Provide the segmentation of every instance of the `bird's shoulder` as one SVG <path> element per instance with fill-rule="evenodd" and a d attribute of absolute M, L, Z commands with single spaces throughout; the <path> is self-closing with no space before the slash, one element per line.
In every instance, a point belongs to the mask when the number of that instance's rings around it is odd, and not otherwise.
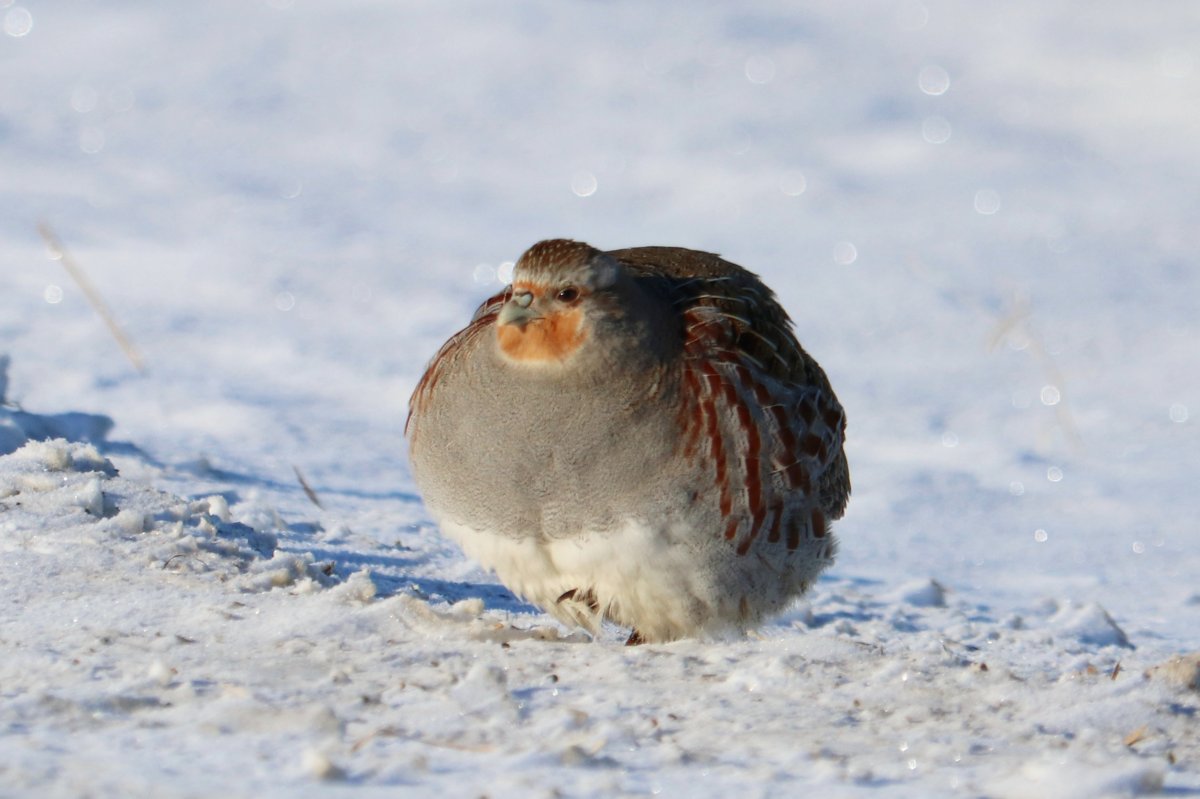
<path fill-rule="evenodd" d="M 748 356 L 768 373 L 782 381 L 797 383 L 821 383 L 824 376 L 811 373 L 815 364 L 802 349 L 794 333 L 791 320 L 774 293 L 756 274 L 714 253 L 677 247 L 647 246 L 608 251 L 608 255 L 619 261 L 633 274 L 667 302 L 685 326 L 685 337 L 699 333 L 711 349 L 735 351 Z"/>

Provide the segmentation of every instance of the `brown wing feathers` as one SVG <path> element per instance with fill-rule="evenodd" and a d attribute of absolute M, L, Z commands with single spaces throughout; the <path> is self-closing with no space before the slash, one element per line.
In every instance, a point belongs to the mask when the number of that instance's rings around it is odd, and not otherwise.
<path fill-rule="evenodd" d="M 695 454 L 698 440 L 708 441 L 706 456 L 713 458 L 721 511 L 728 521 L 724 534 L 744 554 L 764 529 L 770 542 L 783 540 L 789 548 L 797 548 L 802 532 L 820 539 L 827 531 L 827 518 L 840 518 L 851 490 L 843 449 L 845 417 L 823 371 L 798 343 L 789 319 L 771 291 L 752 273 L 713 254 L 671 247 L 642 247 L 608 253 L 648 279 L 657 282 L 679 312 L 683 327 L 685 401 L 680 411 L 685 455 Z M 799 518 L 795 494 L 812 497 Z M 745 508 L 733 508 L 735 497 L 744 498 Z M 744 491 L 735 491 L 733 480 L 744 484 Z"/>

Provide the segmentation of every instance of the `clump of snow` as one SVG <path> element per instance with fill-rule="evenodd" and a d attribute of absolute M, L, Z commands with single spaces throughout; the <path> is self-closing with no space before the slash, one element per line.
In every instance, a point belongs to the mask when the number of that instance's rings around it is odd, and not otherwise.
<path fill-rule="evenodd" d="M 305 752 L 303 759 L 303 770 L 316 779 L 326 781 L 345 779 L 346 773 L 334 763 L 327 754 L 315 749 L 310 749 Z"/>
<path fill-rule="evenodd" d="M 256 496 L 245 501 L 237 503 L 232 510 L 237 516 L 241 523 L 265 534 L 270 531 L 286 529 L 287 525 L 274 507 Z M 232 512 L 228 504 L 218 504 L 216 511 L 209 511 L 215 514 L 222 513 L 227 517 Z M 219 503 L 225 501 L 218 498 Z"/>
<path fill-rule="evenodd" d="M 259 530 L 235 519 L 223 497 L 186 501 L 121 478 L 116 467 L 91 444 L 55 440 L 29 441 L 12 453 L 0 457 L 0 499 L 7 501 L 10 527 L 54 523 L 45 532 L 75 528 L 96 544 L 107 545 L 114 539 L 125 540 L 127 552 L 153 568 L 179 573 L 211 573 L 245 591 L 264 591 L 287 586 L 309 591 L 335 582 L 329 563 L 317 563 L 311 553 L 279 552 L 276 532 Z M 260 509 L 261 503 L 252 506 L 255 522 L 279 518 Z"/>
<path fill-rule="evenodd" d="M 481 616 L 485 610 L 485 606 L 482 600 L 478 598 L 469 598 L 454 603 L 449 607 L 449 612 L 465 620 L 475 619 Z"/>
<path fill-rule="evenodd" d="M 331 595 L 338 597 L 349 603 L 365 604 L 373 600 L 378 595 L 378 587 L 372 579 L 369 570 L 361 569 L 352 574 L 342 582 L 330 590 Z"/>
<path fill-rule="evenodd" d="M 923 579 L 909 582 L 900 586 L 885 597 L 888 601 L 900 603 L 922 608 L 939 607 L 944 607 L 946 603 L 946 594 L 945 587 L 937 581 L 932 579 Z"/>
<path fill-rule="evenodd" d="M 1078 605 L 1066 603 L 1049 619 L 1050 628 L 1062 639 L 1074 640 L 1079 645 L 1094 647 L 1115 646 L 1133 648 L 1125 633 L 1102 606 L 1094 602 Z"/>
<path fill-rule="evenodd" d="M 29 441 L 9 455 L 9 463 L 18 467 L 26 474 L 53 472 L 99 472 L 107 476 L 115 475 L 117 470 L 109 460 L 100 454 L 93 445 L 68 442 L 63 439 L 40 441 Z"/>
<path fill-rule="evenodd" d="M 100 478 L 92 477 L 85 482 L 74 494 L 74 502 L 86 512 L 97 517 L 104 515 L 104 497 L 101 487 Z"/>
<path fill-rule="evenodd" d="M 147 525 L 153 523 L 142 510 L 127 507 L 119 510 L 107 520 L 109 527 L 115 532 L 126 537 L 133 536 L 144 532 L 148 529 Z"/>
<path fill-rule="evenodd" d="M 110 479 L 117 471 L 92 445 L 72 443 L 59 439 L 46 441 L 29 441 L 10 454 L 3 456 L 5 468 L 0 471 L 0 498 L 22 506 L 28 511 L 62 512 L 67 508 L 74 508 L 97 518 L 106 514 L 105 498 L 101 487 L 102 481 Z"/>
<path fill-rule="evenodd" d="M 219 495 L 213 495 L 204 500 L 206 506 L 205 511 L 220 521 L 228 524 L 234 520 L 227 500 L 223 497 Z"/>
<path fill-rule="evenodd" d="M 162 687 L 169 686 L 177 672 L 160 659 L 155 659 L 150 665 L 147 671 L 147 676 Z"/>
<path fill-rule="evenodd" d="M 310 593 L 331 582 L 330 575 L 324 573 L 321 566 L 316 564 L 312 555 L 308 553 L 301 554 L 281 552 L 277 552 L 271 558 L 247 565 L 245 572 L 236 579 L 234 583 L 240 590 L 256 592 L 288 587 L 294 588 L 298 593 Z"/>
<path fill-rule="evenodd" d="M 1168 685 L 1195 691 L 1200 691 L 1200 653 L 1193 653 L 1173 657 L 1164 663 L 1151 667 L 1147 672 L 1147 677 L 1160 681 Z"/>

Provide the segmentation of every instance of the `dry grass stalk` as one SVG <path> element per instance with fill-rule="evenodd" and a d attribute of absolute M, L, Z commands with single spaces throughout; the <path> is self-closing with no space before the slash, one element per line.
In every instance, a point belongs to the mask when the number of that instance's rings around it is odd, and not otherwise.
<path fill-rule="evenodd" d="M 293 468 L 298 481 L 302 488 L 305 494 L 312 503 L 319 508 L 323 508 L 318 496 L 308 483 L 301 472 L 298 467 L 294 465 Z"/>
<path fill-rule="evenodd" d="M 1055 360 L 1034 330 L 1030 322 L 1032 312 L 1027 298 L 1017 295 L 1014 299 L 1008 315 L 999 321 L 992 333 L 989 344 L 991 350 L 995 350 L 1008 334 L 1013 333 L 1022 334 L 1028 343 L 1028 349 L 1039 363 L 1047 383 L 1058 389 L 1059 399 L 1054 407 L 1057 422 L 1069 444 L 1076 450 L 1082 449 L 1082 440 L 1068 405 L 1064 377 Z"/>
<path fill-rule="evenodd" d="M 119 324 L 101 296 L 66 250 L 60 240 L 48 225 L 42 222 L 38 224 L 38 231 L 46 243 L 52 259 L 58 260 L 83 293 L 85 297 L 104 322 L 122 350 L 137 371 L 143 375 L 147 371 L 141 354 Z"/>
<path fill-rule="evenodd" d="M 1145 739 L 1147 735 L 1148 729 L 1148 725 L 1143 725 L 1129 733 L 1124 739 L 1124 746 L 1131 747 Z"/>

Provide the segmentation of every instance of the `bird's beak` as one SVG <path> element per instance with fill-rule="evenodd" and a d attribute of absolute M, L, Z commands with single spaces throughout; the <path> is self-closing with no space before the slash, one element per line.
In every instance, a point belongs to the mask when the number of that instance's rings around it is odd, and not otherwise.
<path fill-rule="evenodd" d="M 533 295 L 530 291 L 517 291 L 502 307 L 497 318 L 498 325 L 514 324 L 522 328 L 528 323 L 540 317 L 539 313 L 532 309 Z"/>

